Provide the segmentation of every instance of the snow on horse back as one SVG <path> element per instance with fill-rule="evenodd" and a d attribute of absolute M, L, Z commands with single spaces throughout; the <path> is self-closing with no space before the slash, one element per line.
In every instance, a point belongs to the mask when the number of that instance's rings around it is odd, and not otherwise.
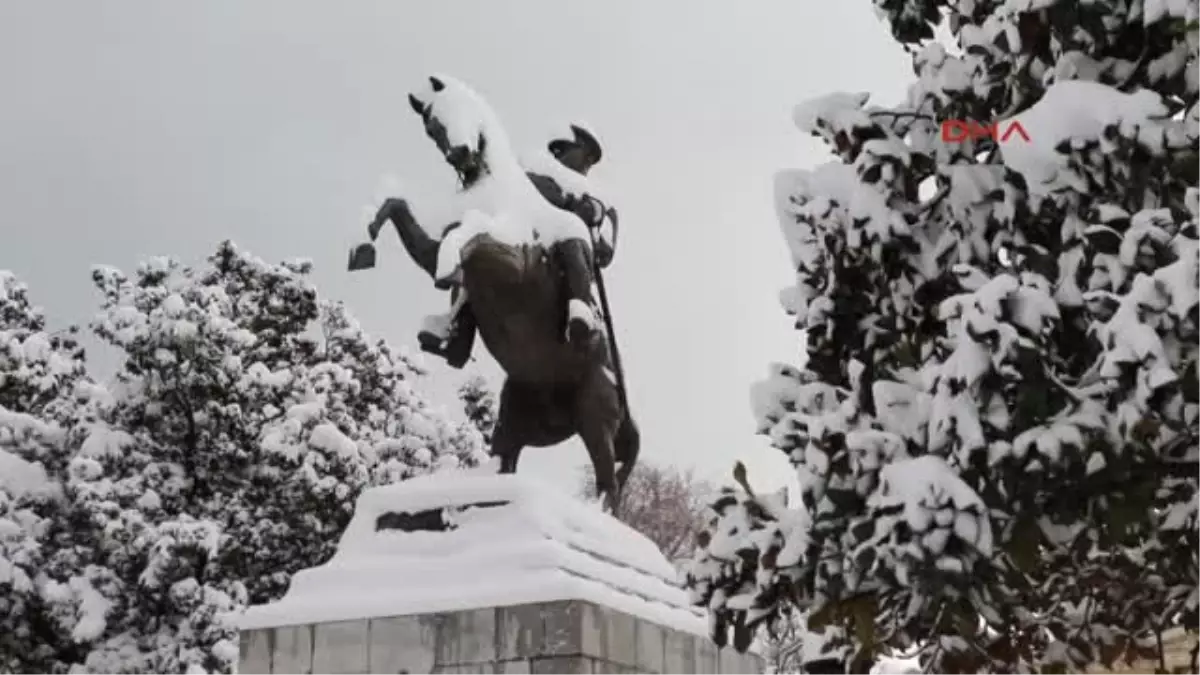
<path fill-rule="evenodd" d="M 445 235 L 439 251 L 436 278 L 441 281 L 454 277 L 461 265 L 464 246 L 483 233 L 509 246 L 538 245 L 548 246 L 557 241 L 576 238 L 592 244 L 586 226 L 579 218 L 548 203 L 528 179 L 513 150 L 508 136 L 493 109 L 480 94 L 452 76 L 438 75 L 429 78 L 429 86 L 419 94 L 410 94 L 410 104 L 424 120 L 426 132 L 458 174 L 463 186 L 460 196 L 460 226 Z"/>

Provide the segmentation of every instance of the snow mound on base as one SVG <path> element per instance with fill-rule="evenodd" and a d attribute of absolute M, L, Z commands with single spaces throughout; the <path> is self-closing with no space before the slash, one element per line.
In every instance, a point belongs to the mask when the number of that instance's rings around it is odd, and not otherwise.
<path fill-rule="evenodd" d="M 707 636 L 707 620 L 701 609 L 692 607 L 675 570 L 650 540 L 613 518 L 534 479 L 513 475 L 482 475 L 472 472 L 447 471 L 365 491 L 358 501 L 354 517 L 340 541 L 337 553 L 326 564 L 297 573 L 286 596 L 276 603 L 249 608 L 239 621 L 242 629 L 376 617 L 434 613 L 565 600 L 589 601 L 694 635 Z M 416 531 L 378 529 L 380 522 L 394 521 L 402 514 L 416 514 L 440 508 L 448 529 Z"/>

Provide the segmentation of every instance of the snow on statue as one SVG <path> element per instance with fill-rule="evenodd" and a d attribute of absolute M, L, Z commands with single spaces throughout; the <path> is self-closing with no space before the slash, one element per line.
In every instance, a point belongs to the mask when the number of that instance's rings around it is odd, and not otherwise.
<path fill-rule="evenodd" d="M 475 91 L 450 76 L 430 77 L 426 90 L 409 98 L 428 135 L 457 174 L 462 188 L 455 196 L 450 217 L 458 219 L 442 229 L 442 239 L 432 239 L 418 223 L 407 200 L 388 198 L 367 230 L 374 241 L 384 222 L 392 222 L 409 254 L 440 288 L 456 289 L 448 345 L 444 326 L 429 325 L 421 337 L 424 349 L 444 355 L 457 368 L 469 358 L 475 328 L 508 376 L 500 396 L 500 409 L 492 442 L 492 456 L 500 458 L 502 472 L 515 472 L 523 447 L 555 445 L 578 433 L 588 451 L 597 475 L 596 490 L 610 509 L 636 461 L 640 436 L 628 410 L 622 371 L 607 307 L 602 308 L 607 331 L 601 331 L 592 288 L 596 282 L 602 306 L 605 302 L 599 268 L 611 261 L 616 233 L 616 214 L 594 197 L 585 175 L 602 155 L 594 135 L 578 124 L 573 127 L 573 140 L 559 139 L 549 145 L 554 160 L 540 155 L 531 158 L 537 172 L 527 172 L 518 161 L 494 111 Z M 351 271 L 374 265 L 373 245 L 365 244 L 351 253 Z M 613 231 L 610 241 L 601 236 L 606 224 Z"/>
<path fill-rule="evenodd" d="M 431 79 L 430 89 L 422 96 L 411 96 L 412 106 L 425 119 L 426 131 L 459 172 L 464 184 L 471 186 L 462 192 L 463 215 L 458 227 L 446 228 L 436 261 L 435 284 L 446 287 L 461 280 L 464 245 L 485 233 L 500 243 L 515 247 L 543 243 L 563 268 L 569 293 L 568 312 L 568 334 L 574 342 L 584 342 L 595 327 L 589 268 L 590 234 L 582 220 L 549 204 L 535 189 L 519 165 L 503 131 L 490 109 L 475 92 L 456 80 L 444 77 Z"/>
<path fill-rule="evenodd" d="M 613 261 L 618 229 L 617 213 L 597 197 L 603 193 L 588 173 L 602 158 L 602 149 L 594 133 L 579 121 L 570 126 L 571 138 L 557 138 L 548 143 L 546 149 L 528 153 L 519 161 L 523 173 L 542 198 L 532 197 L 527 185 L 517 184 L 515 190 L 506 190 L 504 182 L 489 175 L 471 179 L 471 188 L 457 195 L 450 210 L 461 219 L 444 227 L 437 257 L 431 258 L 455 269 L 461 264 L 462 244 L 481 231 L 515 244 L 542 242 L 566 270 L 569 287 L 568 315 L 573 321 L 576 342 L 584 342 L 597 327 L 587 264 L 590 254 L 601 270 Z M 425 327 L 418 336 L 422 350 L 444 357 L 452 367 L 461 368 L 470 357 L 475 334 L 475 319 L 461 284 L 455 284 L 451 312 L 427 317 Z M 457 135 L 469 138 L 505 138 L 497 120 L 478 95 L 454 79 L 444 76 L 437 79 L 446 89 L 422 95 L 455 113 L 471 109 L 484 110 L 478 121 L 461 114 L 451 114 L 451 119 L 465 120 L 469 131 Z M 386 220 L 407 217 L 408 202 L 388 198 L 380 208 L 369 229 L 373 240 Z M 409 101 L 422 118 L 433 139 L 447 131 L 426 114 L 433 107 L 415 96 Z M 422 259 L 430 258 L 437 242 L 422 236 L 416 244 Z M 353 270 L 370 265 L 362 256 L 350 266 Z M 498 211 L 505 216 L 499 221 L 485 217 Z M 490 151 L 511 156 L 491 142 Z M 533 217 L 519 214 L 532 204 Z M 475 219 L 475 227 L 464 229 L 462 223 Z M 548 214 L 547 205 L 565 213 Z M 539 213 L 544 222 L 540 228 L 537 224 Z M 516 204 L 515 212 L 506 205 Z M 580 229 L 581 222 L 591 231 Z"/>
<path fill-rule="evenodd" d="M 575 329 L 567 331 L 575 334 L 574 342 L 582 342 L 589 338 L 584 331 L 595 331 L 595 306 L 590 295 L 590 283 L 586 279 L 587 245 L 594 243 L 595 262 L 601 270 L 611 263 L 615 252 L 617 218 L 615 210 L 607 207 L 595 197 L 596 187 L 584 178 L 602 156 L 601 148 L 593 133 L 578 124 L 571 125 L 572 139 L 559 138 L 550 142 L 546 151 L 532 153 L 522 163 L 526 176 L 546 203 L 574 215 L 567 239 L 548 242 L 550 251 L 567 270 L 572 297 L 568 304 L 568 316 Z M 461 367 L 469 357 L 475 334 L 474 318 L 464 291 L 458 286 L 451 311 L 446 317 L 434 316 L 426 325 L 435 328 L 422 331 L 418 336 L 422 349 L 445 357 L 452 367 Z M 443 242 L 454 239 L 452 232 L 463 234 L 460 223 L 452 223 L 443 231 Z M 580 239 L 577 224 L 580 220 L 592 231 L 588 239 Z M 536 228 L 533 233 L 537 239 L 544 239 Z M 587 291 L 579 291 L 576 287 L 588 287 Z M 457 255 L 461 256 L 461 239 Z M 441 254 L 450 249 L 442 247 Z"/>
<path fill-rule="evenodd" d="M 865 94 L 835 93 L 796 107 L 798 128 L 825 140 L 838 159 L 811 170 L 782 171 L 776 178 L 777 213 L 798 277 L 780 299 L 808 340 L 804 368 L 776 364 L 752 393 L 760 430 L 789 457 L 800 477 L 801 504 L 731 489 L 711 506 L 707 534 L 689 570 L 694 599 L 712 609 L 715 637 L 743 647 L 790 602 L 809 617 L 807 639 L 822 646 L 805 665 L 807 672 L 867 672 L 871 662 L 889 654 L 915 655 L 927 672 L 1073 672 L 1122 659 L 1158 657 L 1164 631 L 1198 625 L 1198 448 L 1197 343 L 1200 337 L 1197 220 L 1200 215 L 1196 2 L 1059 2 L 875 0 L 896 39 L 910 48 L 917 77 L 905 101 L 893 108 L 871 107 Z M 955 119 L 1021 124 L 1030 138 L 943 140 L 938 125 Z M 952 54 L 931 37 L 942 16 L 961 49 Z"/>

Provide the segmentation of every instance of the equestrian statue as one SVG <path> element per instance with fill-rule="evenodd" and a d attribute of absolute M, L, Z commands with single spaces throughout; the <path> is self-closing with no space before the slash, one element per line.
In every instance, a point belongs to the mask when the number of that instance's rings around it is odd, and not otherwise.
<path fill-rule="evenodd" d="M 555 139 L 546 146 L 552 159 L 528 172 L 516 158 L 503 127 L 487 102 L 465 84 L 447 76 L 435 76 L 421 95 L 410 94 L 409 103 L 422 121 L 426 133 L 458 177 L 457 220 L 443 227 L 435 240 L 415 218 L 407 200 L 395 196 L 385 200 L 367 229 L 373 243 L 385 223 L 392 222 L 408 254 L 433 280 L 436 288 L 451 291 L 451 308 L 448 314 L 430 317 L 417 337 L 422 349 L 445 359 L 452 367 L 461 368 L 470 357 L 476 333 L 506 373 L 491 450 L 503 473 L 515 473 L 523 448 L 554 446 L 577 434 L 583 441 L 595 470 L 597 496 L 611 513 L 616 511 L 620 492 L 637 462 L 640 434 L 631 416 L 601 270 L 613 260 L 618 225 L 616 212 L 589 192 L 587 173 L 603 156 L 597 137 L 581 124 L 571 125 L 572 138 Z M 350 271 L 374 267 L 374 244 L 364 243 L 351 252 Z"/>

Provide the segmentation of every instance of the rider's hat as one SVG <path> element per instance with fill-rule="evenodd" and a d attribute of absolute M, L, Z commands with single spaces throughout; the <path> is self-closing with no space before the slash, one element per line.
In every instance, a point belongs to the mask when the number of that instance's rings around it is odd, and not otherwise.
<path fill-rule="evenodd" d="M 548 145 L 549 152 L 556 154 L 569 145 L 578 144 L 583 146 L 585 150 L 591 157 L 594 164 L 600 162 L 602 158 L 602 153 L 601 146 L 592 133 L 580 125 L 572 124 L 570 128 L 574 137 L 573 140 L 561 139 L 552 140 Z"/>

